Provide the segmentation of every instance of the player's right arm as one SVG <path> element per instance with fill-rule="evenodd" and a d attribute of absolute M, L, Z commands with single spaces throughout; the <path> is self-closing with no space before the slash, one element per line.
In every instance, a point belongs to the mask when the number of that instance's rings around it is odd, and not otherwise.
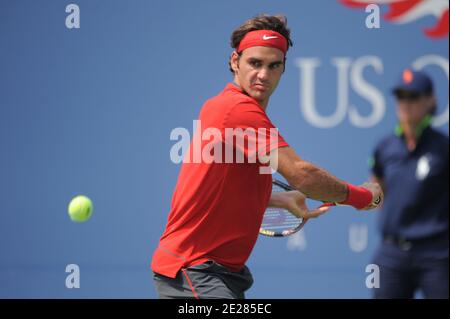
<path fill-rule="evenodd" d="M 341 180 L 329 173 L 325 170 L 309 162 L 304 160 L 291 147 L 282 147 L 277 150 L 278 160 L 275 169 L 288 181 L 291 186 L 304 194 L 309 198 L 326 202 L 333 202 L 351 205 L 359 209 L 371 209 L 377 207 L 373 203 L 373 199 L 382 198 L 383 193 L 379 184 L 375 183 L 366 183 L 360 186 L 355 186 Z"/>
<path fill-rule="evenodd" d="M 380 185 L 384 197 L 384 194 L 386 194 L 386 186 L 382 178 L 377 176 L 374 174 L 373 173 L 370 177 L 370 181 L 379 185 Z M 381 207 L 381 203 L 378 207 L 379 208 Z"/>

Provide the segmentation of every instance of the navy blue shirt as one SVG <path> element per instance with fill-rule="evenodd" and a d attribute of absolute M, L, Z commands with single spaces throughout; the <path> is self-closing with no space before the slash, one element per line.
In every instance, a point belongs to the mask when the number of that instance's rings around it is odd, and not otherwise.
<path fill-rule="evenodd" d="M 384 235 L 392 235 L 402 237 L 411 240 L 418 240 L 438 236 L 448 237 L 449 226 L 448 222 L 449 208 L 449 140 L 447 136 L 435 130 L 431 126 L 427 126 L 419 136 L 416 149 L 412 151 L 408 150 L 402 133 L 393 134 L 382 139 L 375 149 L 372 170 L 373 174 L 385 184 L 385 199 L 378 219 L 380 231 Z"/>

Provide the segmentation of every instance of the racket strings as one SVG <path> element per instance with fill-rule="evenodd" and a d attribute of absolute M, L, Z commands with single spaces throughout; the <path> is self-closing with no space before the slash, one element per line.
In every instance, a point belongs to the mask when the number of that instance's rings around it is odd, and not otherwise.
<path fill-rule="evenodd" d="M 278 208 L 270 207 L 265 211 L 260 229 L 260 233 L 267 236 L 276 236 L 274 237 L 283 236 L 288 236 L 294 233 L 300 229 L 304 223 L 304 220 L 295 216 L 287 210 L 282 208 Z M 292 190 L 288 185 L 284 186 L 286 185 L 277 181 L 272 184 L 272 193 L 283 192 L 287 191 Z"/>
<path fill-rule="evenodd" d="M 261 227 L 265 229 L 276 230 L 282 230 L 295 228 L 302 223 L 302 219 L 295 216 L 285 209 L 269 208 L 264 215 Z"/>

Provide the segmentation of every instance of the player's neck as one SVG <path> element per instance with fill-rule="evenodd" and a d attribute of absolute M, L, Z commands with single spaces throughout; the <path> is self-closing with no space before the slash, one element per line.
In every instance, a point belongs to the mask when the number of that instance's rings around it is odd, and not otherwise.
<path fill-rule="evenodd" d="M 268 107 L 269 99 L 268 97 L 266 100 L 256 100 L 263 110 L 266 111 L 267 105 Z"/>
<path fill-rule="evenodd" d="M 268 105 L 269 99 L 268 97 L 266 100 L 255 100 L 261 107 L 265 112 Z M 239 88 L 243 93 L 251 97 L 242 87 L 239 83 L 239 81 L 235 78 L 232 84 Z"/>

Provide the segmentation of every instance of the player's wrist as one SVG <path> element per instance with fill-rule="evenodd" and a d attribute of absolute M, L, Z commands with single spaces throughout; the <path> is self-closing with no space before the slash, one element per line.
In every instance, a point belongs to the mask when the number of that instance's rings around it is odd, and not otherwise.
<path fill-rule="evenodd" d="M 366 207 L 371 204 L 373 199 L 373 195 L 371 191 L 366 188 L 346 183 L 347 189 L 347 198 L 340 204 L 349 205 L 354 207 L 357 209 L 362 209 Z"/>

